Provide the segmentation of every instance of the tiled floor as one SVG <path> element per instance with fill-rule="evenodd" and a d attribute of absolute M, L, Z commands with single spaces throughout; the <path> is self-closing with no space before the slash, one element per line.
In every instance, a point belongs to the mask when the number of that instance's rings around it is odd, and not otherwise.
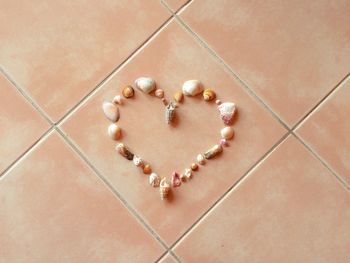
<path fill-rule="evenodd" d="M 0 262 L 262 262 L 347 262 L 350 255 L 350 105 L 350 31 L 350 1 L 252 1 L 228 0 L 99 1 L 97 5 L 83 1 L 38 1 L 30 2 L 1 0 L 0 29 L 0 92 Z M 143 75 L 152 76 L 168 95 L 179 89 L 185 80 L 195 78 L 217 91 L 220 97 L 237 103 L 239 112 L 234 124 L 235 138 L 222 156 L 199 170 L 191 181 L 174 190 L 170 201 L 160 201 L 158 192 L 148 186 L 147 178 L 114 152 L 114 143 L 105 135 L 108 124 L 101 111 L 101 104 L 121 92 L 121 88 Z M 147 158 L 159 174 L 168 175 L 173 170 L 181 171 L 197 153 L 216 142 L 218 128 L 222 125 L 212 103 L 203 108 L 203 101 L 187 99 L 178 111 L 181 118 L 175 130 L 163 124 L 162 104 L 157 98 L 144 96 L 138 92 L 135 98 L 122 105 L 120 124 L 124 131 L 123 142 Z"/>

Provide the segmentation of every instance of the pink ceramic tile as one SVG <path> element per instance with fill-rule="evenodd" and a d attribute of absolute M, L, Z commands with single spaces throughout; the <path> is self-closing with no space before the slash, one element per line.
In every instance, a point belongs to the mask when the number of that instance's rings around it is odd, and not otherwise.
<path fill-rule="evenodd" d="M 158 258 L 163 251 L 158 243 L 129 213 L 126 209 L 88 167 L 75 155 L 58 135 L 53 134 L 0 181 L 0 248 L 1 262 L 151 262 Z"/>
<path fill-rule="evenodd" d="M 19 92 L 0 71 L 0 92 L 1 96 L 0 119 L 0 173 L 5 169 L 30 147 L 34 143 L 38 140 L 41 135 L 49 128 L 49 125 L 24 98 Z"/>
<path fill-rule="evenodd" d="M 1 42 L 0 59 L 1 63 L 34 98 L 47 113 L 56 121 L 90 91 L 146 39 L 170 16 L 159 1 L 125 0 L 114 1 L 108 0 L 103 0 L 96 3 L 79 0 L 75 1 L 25 1 L 15 0 L 13 1 L 2 1 L 0 21 Z"/>
<path fill-rule="evenodd" d="M 204 0 L 202 1 L 193 1 L 185 11 L 182 16 L 186 23 L 207 42 L 258 95 L 288 124 L 292 125 L 296 122 L 335 86 L 345 75 L 349 73 L 350 61 L 349 43 L 350 39 L 350 18 L 348 14 L 350 6 L 349 1 L 344 0 L 330 1 L 325 0 L 317 1 L 278 1 L 270 0 L 266 1 L 236 0 L 229 1 L 221 0 L 216 1 Z"/>
<path fill-rule="evenodd" d="M 272 118 L 270 114 L 257 104 L 233 78 L 223 70 L 201 46 L 175 22 L 168 26 L 144 49 L 124 67 L 96 94 L 63 124 L 62 128 L 117 190 L 125 197 L 166 242 L 172 243 L 220 196 L 286 132 L 281 125 Z M 119 155 L 114 149 L 116 143 L 106 136 L 109 122 L 103 115 L 101 105 L 104 100 L 110 100 L 119 93 L 125 84 L 132 84 L 136 78 L 144 75 L 153 77 L 157 82 L 158 87 L 164 89 L 167 98 L 171 99 L 174 92 L 181 89 L 182 83 L 187 79 L 199 78 L 205 86 L 216 90 L 219 98 L 225 101 L 235 101 L 238 106 L 238 115 L 234 126 L 236 133 L 234 140 L 221 157 L 201 168 L 191 181 L 174 190 L 172 200 L 163 202 L 159 198 L 158 189 L 154 189 L 148 185 L 148 177 L 130 162 Z M 176 128 L 168 125 L 164 121 L 164 106 L 158 98 L 143 94 L 137 90 L 134 99 L 127 100 L 120 109 L 121 117 L 118 123 L 123 130 L 122 141 L 136 153 L 147 161 L 160 176 L 170 176 L 173 170 L 181 172 L 193 162 L 198 154 L 219 142 L 219 131 L 223 126 L 214 103 L 207 103 L 199 98 L 185 98 L 185 102 L 179 108 Z"/>
<path fill-rule="evenodd" d="M 350 124 L 349 120 L 350 112 L 350 107 L 349 103 L 350 99 L 350 81 L 348 80 L 313 113 L 302 125 L 297 131 L 316 152 L 341 176 L 350 184 L 350 132 Z"/>
<path fill-rule="evenodd" d="M 188 0 L 164 0 L 164 2 L 166 2 L 169 7 L 175 12 L 176 11 L 188 2 L 190 1 Z"/>
<path fill-rule="evenodd" d="M 317 159 L 312 156 L 294 137 L 290 137 L 239 185 L 237 189 L 231 193 L 196 227 L 189 234 L 174 250 L 184 262 L 323 262 L 348 262 L 350 242 L 350 195 Z"/>

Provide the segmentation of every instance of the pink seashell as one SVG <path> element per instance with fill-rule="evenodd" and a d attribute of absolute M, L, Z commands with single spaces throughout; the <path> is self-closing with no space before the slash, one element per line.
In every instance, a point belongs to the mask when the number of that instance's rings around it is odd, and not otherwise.
<path fill-rule="evenodd" d="M 220 141 L 220 145 L 226 147 L 230 146 L 229 145 L 228 141 L 225 139 L 221 139 Z"/>
<path fill-rule="evenodd" d="M 225 102 L 221 104 L 218 107 L 220 114 L 220 116 L 223 121 L 226 125 L 230 125 L 232 122 L 232 120 L 236 110 L 236 107 L 234 103 L 230 102 Z"/>
<path fill-rule="evenodd" d="M 177 187 L 181 185 L 181 180 L 180 176 L 177 172 L 173 172 L 172 175 L 171 179 L 171 183 L 173 187 Z"/>

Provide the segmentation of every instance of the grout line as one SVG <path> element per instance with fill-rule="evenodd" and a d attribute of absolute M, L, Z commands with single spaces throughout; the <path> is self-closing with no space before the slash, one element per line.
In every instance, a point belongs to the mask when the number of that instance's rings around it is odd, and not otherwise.
<path fill-rule="evenodd" d="M 340 80 L 326 95 L 301 118 L 292 128 L 293 131 L 300 127 L 308 118 L 310 116 L 327 101 L 328 98 L 332 95 L 339 89 L 345 85 L 346 83 L 350 78 L 350 73 L 348 73 L 345 77 Z"/>
<path fill-rule="evenodd" d="M 216 208 L 225 198 L 227 196 L 241 185 L 249 176 L 255 169 L 271 155 L 273 151 L 283 143 L 291 133 L 291 131 L 288 131 L 264 154 L 241 176 L 238 180 L 234 182 L 232 186 L 213 203 L 195 222 L 169 247 L 169 250 L 171 250 L 187 236 L 200 222 L 204 220 L 206 216 Z"/>
<path fill-rule="evenodd" d="M 314 157 L 321 162 L 324 167 L 328 169 L 327 170 L 335 176 L 343 187 L 346 188 L 347 191 L 350 191 L 350 185 L 339 175 L 333 170 L 319 154 L 317 154 L 317 152 L 313 150 L 311 146 L 309 146 L 305 140 L 301 137 L 292 131 L 292 135 L 306 148 L 307 148 Z"/>
<path fill-rule="evenodd" d="M 50 118 L 47 114 L 35 101 L 14 79 L 5 69 L 0 67 L 0 71 L 6 78 L 17 90 L 24 98 L 28 103 L 32 105 L 43 118 L 44 118 L 51 126 L 53 123 Z"/>
<path fill-rule="evenodd" d="M 59 127 L 55 126 L 55 129 L 57 132 L 78 156 L 88 165 L 99 178 L 109 189 L 117 198 L 127 209 L 152 236 L 167 250 L 168 250 L 168 246 L 166 244 L 156 232 L 145 221 L 137 212 L 115 188 L 109 182 L 99 171 L 88 159 L 73 141 L 69 139 Z"/>
<path fill-rule="evenodd" d="M 6 177 L 7 177 L 6 175 L 10 173 L 16 165 L 18 163 L 28 155 L 40 145 L 42 141 L 46 139 L 54 129 L 54 127 L 51 127 L 43 133 L 31 146 L 14 160 L 5 170 L 0 173 L 0 181 Z"/>
<path fill-rule="evenodd" d="M 141 43 L 139 47 L 138 47 L 119 64 L 98 84 L 90 91 L 76 104 L 62 117 L 56 122 L 57 126 L 63 122 L 67 119 L 73 114 L 86 102 L 101 89 L 104 85 L 106 83 L 111 79 L 123 68 L 127 65 L 129 61 L 130 61 L 142 51 L 144 47 L 148 45 L 153 39 L 157 37 L 157 35 L 174 19 L 171 15 L 165 22 L 161 24 L 161 26 L 156 29 L 146 40 Z"/>
<path fill-rule="evenodd" d="M 218 63 L 222 65 L 227 72 L 237 80 L 248 93 L 250 95 L 264 108 L 271 114 L 273 118 L 277 120 L 286 130 L 290 130 L 288 125 L 284 122 L 280 116 L 276 113 L 257 95 L 254 90 L 250 88 L 248 84 L 241 78 L 239 76 L 213 49 L 196 33 L 193 31 L 191 29 L 178 15 L 174 15 L 175 18 L 184 29 L 195 38 L 200 45 L 204 48 L 216 59 Z"/>

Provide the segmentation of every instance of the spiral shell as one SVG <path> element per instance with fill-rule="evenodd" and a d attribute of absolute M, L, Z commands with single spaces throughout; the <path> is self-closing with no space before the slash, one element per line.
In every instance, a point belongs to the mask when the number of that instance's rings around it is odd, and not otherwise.
<path fill-rule="evenodd" d="M 185 179 L 190 179 L 192 176 L 192 170 L 190 169 L 185 169 L 184 173 L 182 174 L 187 178 Z"/>
<path fill-rule="evenodd" d="M 203 154 L 198 154 L 196 160 L 197 158 L 197 162 L 202 165 L 206 164 L 205 163 L 205 158 Z"/>
<path fill-rule="evenodd" d="M 169 124 L 171 123 L 173 119 L 174 119 L 176 106 L 175 105 L 173 102 L 170 102 L 166 107 L 165 111 L 165 115 L 166 123 Z"/>
<path fill-rule="evenodd" d="M 183 93 L 180 91 L 179 91 L 175 93 L 174 96 L 174 100 L 179 103 L 181 103 L 183 100 Z"/>
<path fill-rule="evenodd" d="M 152 169 L 150 165 L 149 164 L 145 164 L 147 165 L 144 165 L 143 169 L 143 173 L 146 174 L 151 174 L 152 173 Z"/>
<path fill-rule="evenodd" d="M 160 183 L 160 187 L 159 192 L 160 190 L 160 196 L 162 200 L 166 199 L 168 196 L 170 192 L 170 185 L 166 182 L 166 178 L 163 178 Z"/>
<path fill-rule="evenodd" d="M 219 144 L 220 145 L 215 145 L 206 152 L 204 153 L 204 157 L 207 159 L 211 159 L 213 158 L 222 152 L 223 150 L 222 146 Z"/>
<path fill-rule="evenodd" d="M 155 94 L 155 96 L 159 98 L 163 98 L 164 96 L 164 90 L 160 89 L 156 89 Z"/>
<path fill-rule="evenodd" d="M 151 173 L 149 177 L 149 181 L 150 185 L 154 187 L 158 187 L 160 183 L 160 177 L 155 173 Z"/>
<path fill-rule="evenodd" d="M 205 89 L 207 90 L 204 90 L 203 95 L 204 100 L 206 101 L 210 101 L 215 99 L 216 98 L 216 94 L 213 90 L 209 89 Z"/>
<path fill-rule="evenodd" d="M 198 168 L 198 164 L 194 163 L 191 164 L 191 169 L 192 171 L 196 171 Z"/>
<path fill-rule="evenodd" d="M 133 161 L 133 162 L 135 166 L 143 168 L 144 166 L 144 161 L 139 157 L 135 155 L 134 154 Z"/>
<path fill-rule="evenodd" d="M 116 147 L 116 150 L 124 157 L 128 160 L 133 160 L 134 155 L 123 143 L 119 143 Z"/>
<path fill-rule="evenodd" d="M 181 180 L 180 176 L 177 172 L 173 172 L 171 178 L 171 183 L 173 187 L 179 187 L 181 184 Z"/>
<path fill-rule="evenodd" d="M 124 87 L 122 91 L 122 95 L 126 98 L 130 98 L 134 96 L 134 91 L 133 87 L 129 86 L 125 86 L 127 87 Z"/>

